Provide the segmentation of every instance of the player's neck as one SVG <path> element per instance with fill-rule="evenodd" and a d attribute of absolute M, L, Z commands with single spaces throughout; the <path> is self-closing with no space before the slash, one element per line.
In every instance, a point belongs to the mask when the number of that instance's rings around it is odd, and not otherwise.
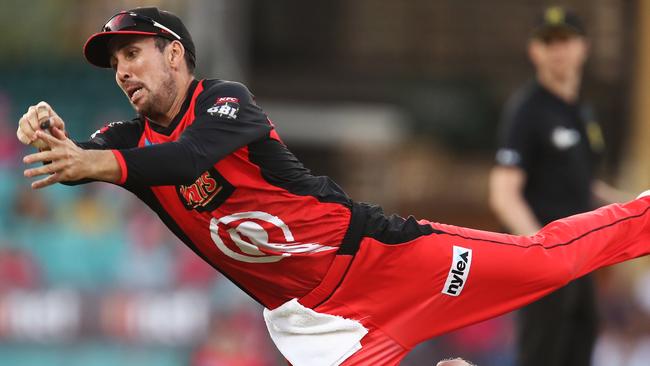
<path fill-rule="evenodd" d="M 553 94 L 570 104 L 577 102 L 581 80 L 581 75 L 575 74 L 562 77 L 555 76 L 549 73 L 537 72 L 537 79 L 539 83 Z"/>
<path fill-rule="evenodd" d="M 179 86 L 174 100 L 168 111 L 163 115 L 156 119 L 155 118 L 155 123 L 164 127 L 168 127 L 180 111 L 184 103 L 187 96 L 188 91 L 191 84 L 194 79 L 192 75 L 188 75 L 188 76 L 181 79 L 178 84 Z"/>

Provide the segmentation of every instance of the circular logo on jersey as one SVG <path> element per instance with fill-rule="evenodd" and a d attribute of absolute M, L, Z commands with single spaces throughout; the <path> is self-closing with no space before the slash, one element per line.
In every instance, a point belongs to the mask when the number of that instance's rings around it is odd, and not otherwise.
<path fill-rule="evenodd" d="M 219 250 L 229 257 L 242 262 L 251 263 L 269 263 L 276 262 L 297 253 L 313 253 L 339 249 L 335 247 L 326 246 L 316 243 L 303 243 L 295 242 L 293 234 L 285 223 L 279 217 L 260 211 L 250 211 L 231 215 L 219 218 L 213 218 L 210 223 L 210 231 L 211 237 Z"/>

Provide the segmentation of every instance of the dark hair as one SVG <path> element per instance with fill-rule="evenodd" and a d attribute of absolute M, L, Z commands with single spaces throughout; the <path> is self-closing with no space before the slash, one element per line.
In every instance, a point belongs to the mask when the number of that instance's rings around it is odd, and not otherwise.
<path fill-rule="evenodd" d="M 192 74 L 194 73 L 195 65 L 195 59 L 193 55 L 185 49 L 184 57 L 188 70 Z M 156 48 L 162 52 L 172 41 L 166 38 L 160 37 L 154 37 L 155 43 Z"/>

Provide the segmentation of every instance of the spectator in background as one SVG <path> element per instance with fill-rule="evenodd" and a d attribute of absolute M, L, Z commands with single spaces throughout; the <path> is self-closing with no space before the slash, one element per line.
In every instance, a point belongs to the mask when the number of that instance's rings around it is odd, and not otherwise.
<path fill-rule="evenodd" d="M 8 95 L 1 90 L 0 91 L 0 171 L 4 168 L 11 167 L 15 167 L 16 163 L 16 157 L 18 157 L 23 148 L 20 144 L 16 142 L 14 135 L 14 128 L 13 119 L 10 114 L 11 110 L 11 101 Z"/>
<path fill-rule="evenodd" d="M 33 289 L 40 285 L 40 271 L 37 264 L 28 252 L 13 247 L 15 244 L 0 241 L 0 290 L 19 288 L 24 289 Z"/>
<path fill-rule="evenodd" d="M 13 205 L 13 216 L 22 221 L 27 221 L 31 224 L 37 225 L 42 223 L 51 219 L 50 208 L 41 194 L 23 189 L 15 193 Z"/>
<path fill-rule="evenodd" d="M 247 306 L 243 306 L 230 312 L 214 317 L 215 321 L 210 328 L 210 333 L 200 345 L 192 352 L 190 366 L 217 366 L 221 365 L 236 366 L 270 366 L 282 364 L 280 360 L 275 359 L 272 345 L 262 328 L 256 326 L 261 319 L 256 309 Z"/>
<path fill-rule="evenodd" d="M 118 263 L 119 269 L 118 276 L 121 286 L 132 289 L 155 289 L 160 290 L 170 288 L 174 283 L 172 269 L 175 255 L 170 236 L 158 223 L 153 215 L 142 205 L 136 201 L 130 201 L 128 211 L 129 220 L 125 223 L 128 241 L 124 258 Z"/>
<path fill-rule="evenodd" d="M 512 233 L 520 235 L 533 235 L 543 226 L 554 220 L 593 209 L 596 202 L 601 204 L 619 201 L 622 195 L 606 184 L 594 178 L 594 172 L 604 148 L 602 133 L 593 113 L 581 98 L 580 89 L 584 66 L 589 48 L 582 22 L 575 14 L 560 7 L 550 7 L 543 12 L 528 43 L 528 54 L 535 68 L 536 77 L 513 95 L 506 106 L 500 133 L 499 148 L 490 178 L 490 205 L 500 220 Z M 518 365 L 523 366 L 543 365 L 570 366 L 589 365 L 597 330 L 597 312 L 595 304 L 593 283 L 591 277 L 583 277 L 521 310 L 518 321 Z"/>

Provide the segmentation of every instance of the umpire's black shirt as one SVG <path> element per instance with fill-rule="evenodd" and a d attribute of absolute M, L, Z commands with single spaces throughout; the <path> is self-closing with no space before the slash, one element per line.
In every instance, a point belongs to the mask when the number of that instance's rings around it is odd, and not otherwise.
<path fill-rule="evenodd" d="M 524 191 L 524 196 L 539 221 L 544 224 L 557 219 L 592 209 L 591 185 L 594 177 L 594 171 L 604 147 L 601 131 L 590 108 L 580 101 L 571 105 L 550 92 L 535 80 L 525 85 L 512 96 L 506 105 L 499 133 L 499 148 L 496 156 L 497 164 L 504 166 L 515 166 L 524 170 L 527 175 Z"/>

